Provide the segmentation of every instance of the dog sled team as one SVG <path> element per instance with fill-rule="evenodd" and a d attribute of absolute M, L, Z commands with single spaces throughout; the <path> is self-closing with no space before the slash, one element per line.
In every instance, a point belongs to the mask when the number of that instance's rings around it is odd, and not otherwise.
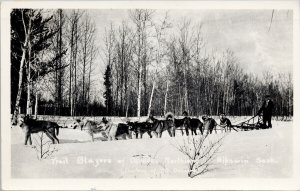
<path fill-rule="evenodd" d="M 111 119 L 103 117 L 100 123 L 94 121 L 77 119 L 66 127 L 74 129 L 79 128 L 82 130 L 87 130 L 91 137 L 94 142 L 94 134 L 101 133 L 109 140 L 115 140 L 120 136 L 129 139 L 131 139 L 134 133 L 136 138 L 142 138 L 143 134 L 147 133 L 152 138 L 153 136 L 161 138 L 163 132 L 167 131 L 171 137 L 175 137 L 176 130 L 181 130 L 182 136 L 185 132 L 188 137 L 191 130 L 192 135 L 197 135 L 197 130 L 199 130 L 202 136 L 204 133 L 211 134 L 214 130 L 217 134 L 216 127 L 220 126 L 222 131 L 231 131 L 231 129 L 237 131 L 231 123 L 231 121 L 223 114 L 220 115 L 220 125 L 213 118 L 206 116 L 202 116 L 203 123 L 197 118 L 189 117 L 187 112 L 183 112 L 183 119 L 176 119 L 173 113 L 170 112 L 165 115 L 165 119 L 158 119 L 151 115 L 143 122 L 136 121 L 134 122 L 128 121 L 125 123 L 113 123 Z M 32 133 L 43 132 L 49 137 L 53 144 L 56 142 L 59 143 L 57 136 L 61 127 L 56 123 L 52 122 L 32 119 L 28 116 L 26 116 L 20 120 L 19 124 L 25 133 L 25 146 L 28 141 L 32 145 L 31 136 Z M 270 95 L 266 95 L 263 103 L 256 116 L 260 116 L 261 112 L 263 115 L 263 123 L 261 124 L 263 127 L 272 128 L 271 120 L 272 116 L 273 104 L 272 100 L 270 99 Z"/>
<path fill-rule="evenodd" d="M 214 119 L 207 116 L 202 117 L 203 123 L 197 118 L 192 118 L 188 116 L 187 112 L 183 112 L 184 117 L 180 119 L 175 118 L 173 114 L 170 112 L 166 114 L 165 119 L 158 119 L 151 115 L 144 122 L 134 121 L 136 122 L 129 121 L 122 123 L 115 123 L 110 119 L 103 117 L 101 123 L 85 119 L 81 120 L 77 119 L 72 122 L 65 127 L 64 128 L 69 128 L 74 129 L 78 128 L 87 131 L 90 135 L 93 142 L 94 140 L 94 134 L 100 133 L 109 140 L 117 140 L 120 136 L 124 139 L 130 139 L 134 136 L 137 138 L 142 138 L 143 134 L 147 133 L 151 139 L 154 136 L 158 138 L 161 138 L 163 132 L 166 130 L 171 137 L 175 137 L 176 130 L 180 130 L 183 136 L 184 132 L 188 137 L 191 131 L 191 135 L 197 135 L 197 131 L 198 129 L 202 136 L 205 133 L 210 134 L 214 131 L 216 132 L 217 123 Z M 25 146 L 28 142 L 32 145 L 31 136 L 32 133 L 43 132 L 49 137 L 53 144 L 55 143 L 59 143 L 57 136 L 59 133 L 59 128 L 63 128 L 54 122 L 32 119 L 28 116 L 26 116 L 20 120 L 19 124 L 25 133 Z M 229 131 L 233 128 L 229 119 L 223 114 L 220 115 L 220 124 L 221 130 Z"/>

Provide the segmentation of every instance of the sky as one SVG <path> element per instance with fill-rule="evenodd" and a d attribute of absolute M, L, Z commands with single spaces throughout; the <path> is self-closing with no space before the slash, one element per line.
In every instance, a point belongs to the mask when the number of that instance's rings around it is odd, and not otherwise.
<path fill-rule="evenodd" d="M 220 51 L 224 50 L 228 48 L 234 52 L 239 59 L 241 64 L 252 72 L 259 72 L 258 70 L 263 70 L 268 69 L 275 72 L 288 72 L 292 70 L 293 33 L 292 10 L 275 10 L 272 23 L 270 28 L 270 21 L 273 10 L 156 10 L 155 14 L 158 18 L 163 15 L 168 11 L 169 17 L 175 30 L 179 23 L 184 18 L 190 19 L 194 24 L 201 22 L 203 23 L 203 33 L 206 40 L 208 49 Z M 114 26 L 118 26 L 123 20 L 128 21 L 128 10 L 88 10 L 89 13 L 95 21 L 97 30 L 97 37 L 99 42 L 103 42 L 105 28 L 109 28 L 111 22 Z"/>
<path fill-rule="evenodd" d="M 265 71 L 269 71 L 275 74 L 292 72 L 293 58 L 293 14 L 292 10 L 275 10 L 271 24 L 272 9 L 266 10 L 155 10 L 154 19 L 161 19 L 168 11 L 169 20 L 173 25 L 172 31 L 178 30 L 178 27 L 183 18 L 190 19 L 192 24 L 203 23 L 203 35 L 206 42 L 207 51 L 220 53 L 228 49 L 233 51 L 244 71 L 248 73 L 254 73 L 261 77 Z M 105 28 L 108 29 L 112 23 L 117 28 L 123 20 L 129 22 L 129 10 L 97 9 L 99 10 L 89 10 L 87 11 L 94 21 L 96 25 L 96 36 L 100 52 L 104 45 Z M 97 81 L 103 84 L 103 75 L 105 68 L 105 64 L 103 61 L 103 54 L 99 54 L 97 60 L 101 63 L 97 69 Z"/>

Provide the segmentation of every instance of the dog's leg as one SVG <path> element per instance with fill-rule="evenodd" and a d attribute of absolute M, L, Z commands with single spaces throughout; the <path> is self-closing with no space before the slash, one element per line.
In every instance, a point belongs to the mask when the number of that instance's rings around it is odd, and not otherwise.
<path fill-rule="evenodd" d="M 159 139 L 160 137 L 161 139 L 162 133 L 162 129 L 159 129 L 157 133 Z"/>
<path fill-rule="evenodd" d="M 167 130 L 170 136 L 171 137 L 175 137 L 173 130 L 172 126 L 171 128 L 170 126 Z"/>
<path fill-rule="evenodd" d="M 189 135 L 189 129 L 187 127 L 185 128 L 186 134 L 188 137 Z"/>
<path fill-rule="evenodd" d="M 31 138 L 30 133 L 26 133 L 25 136 L 25 145 L 27 145 L 28 139 Z"/>
<path fill-rule="evenodd" d="M 52 133 L 49 133 L 46 129 L 45 133 L 49 138 L 52 142 L 54 145 L 55 143 L 54 139 L 51 134 Z"/>
<path fill-rule="evenodd" d="M 183 129 L 181 129 L 182 137 L 184 134 Z"/>
<path fill-rule="evenodd" d="M 173 135 L 171 131 L 171 129 L 169 129 L 167 130 L 170 137 L 173 137 Z"/>
<path fill-rule="evenodd" d="M 54 139 L 56 140 L 59 145 L 59 140 L 56 136 L 54 131 L 53 134 L 52 134 Z"/>
<path fill-rule="evenodd" d="M 138 139 L 138 132 L 136 130 L 135 135 L 136 139 Z"/>
<path fill-rule="evenodd" d="M 29 136 L 29 144 L 32 145 L 32 141 L 31 134 Z"/>
<path fill-rule="evenodd" d="M 57 137 L 56 138 L 55 128 L 53 128 L 53 131 L 49 131 L 48 129 L 49 135 L 50 133 L 53 139 L 54 137 L 54 141 L 55 139 L 58 145 L 59 143 L 59 141 Z"/>
<path fill-rule="evenodd" d="M 194 131 L 194 135 L 197 135 L 197 128 L 195 128 Z"/>
<path fill-rule="evenodd" d="M 94 142 L 94 134 L 92 132 L 91 135 L 92 142 Z"/>

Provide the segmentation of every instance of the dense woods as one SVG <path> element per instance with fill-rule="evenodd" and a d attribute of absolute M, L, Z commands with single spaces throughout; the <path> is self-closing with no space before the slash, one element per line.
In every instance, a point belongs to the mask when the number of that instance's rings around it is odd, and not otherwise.
<path fill-rule="evenodd" d="M 112 23 L 108 26 L 102 26 L 105 30 L 104 35 L 96 38 L 97 34 L 95 22 L 86 10 L 46 10 L 14 9 L 11 13 L 11 113 L 43 114 L 81 116 L 109 115 L 118 116 L 145 116 L 151 113 L 155 115 L 164 115 L 168 110 L 180 116 L 184 110 L 191 115 L 201 115 L 205 114 L 214 115 L 225 113 L 229 115 L 252 115 L 257 112 L 266 94 L 270 94 L 275 104 L 275 115 L 284 116 L 293 116 L 293 79 L 290 73 L 275 74 L 270 71 L 265 71 L 262 77 L 244 70 L 240 60 L 231 49 L 211 51 L 206 47 L 210 42 L 205 38 L 204 27 L 203 23 L 194 22 L 188 18 L 183 18 L 175 25 L 171 20 L 168 13 L 158 16 L 155 10 L 128 10 L 128 17 L 118 24 Z M 102 81 L 95 81 L 97 76 L 101 75 Z M 101 69 L 101 74 L 95 72 L 97 67 Z M 99 88 L 102 93 L 98 96 Z M 103 98 L 103 103 L 99 97 Z"/>

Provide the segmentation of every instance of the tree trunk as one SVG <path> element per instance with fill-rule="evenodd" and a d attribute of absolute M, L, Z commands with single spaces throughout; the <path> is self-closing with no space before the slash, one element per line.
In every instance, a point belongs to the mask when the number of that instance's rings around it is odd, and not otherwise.
<path fill-rule="evenodd" d="M 88 38 L 87 36 L 89 31 L 88 28 L 88 20 L 86 20 L 85 23 L 84 40 L 83 57 L 83 66 L 82 83 L 82 98 L 83 105 L 84 107 L 86 103 L 86 99 L 85 84 L 85 78 L 86 68 L 87 52 L 87 48 Z"/>
<path fill-rule="evenodd" d="M 148 114 L 147 116 L 149 117 L 151 112 L 151 106 L 154 92 L 155 88 L 155 80 L 153 83 L 152 92 L 151 90 L 151 95 L 149 103 Z"/>
<path fill-rule="evenodd" d="M 92 44 L 91 51 L 91 55 L 89 68 L 88 81 L 87 87 L 88 85 L 87 92 L 87 103 L 91 102 L 90 101 L 90 88 L 91 82 L 90 84 L 91 80 L 91 72 L 93 60 L 94 53 L 93 51 L 94 47 Z M 89 104 L 87 108 L 87 113 L 89 113 Z"/>
<path fill-rule="evenodd" d="M 18 91 L 16 99 L 15 109 L 13 117 L 13 122 L 12 120 L 13 125 L 16 125 L 17 123 L 18 113 L 19 115 L 20 109 L 20 102 L 22 90 L 23 76 L 23 71 L 25 59 L 26 49 L 27 43 L 27 39 L 25 39 L 25 40 L 22 56 L 20 66 L 19 74 Z"/>
<path fill-rule="evenodd" d="M 28 115 L 32 115 L 32 111 L 31 98 L 31 88 L 32 90 L 31 84 L 32 86 L 31 81 L 31 43 L 30 34 L 28 37 L 28 60 L 27 77 L 27 105 L 26 114 Z"/>
<path fill-rule="evenodd" d="M 75 27 L 75 43 L 74 60 L 74 89 L 73 93 L 74 95 L 73 99 L 74 97 L 73 104 L 73 116 L 76 115 L 77 103 L 77 92 L 78 94 L 77 89 L 77 61 L 78 45 L 78 20 L 76 20 Z"/>
<path fill-rule="evenodd" d="M 219 101 L 220 103 L 219 98 L 219 92 L 217 95 L 217 107 L 216 112 L 218 116 L 219 114 Z"/>
<path fill-rule="evenodd" d="M 147 110 L 147 99 L 148 101 L 147 96 L 147 68 L 146 66 L 147 62 L 146 57 L 147 59 L 146 54 L 147 53 L 143 53 L 145 54 L 143 57 L 143 78 L 142 76 L 143 80 L 143 90 L 144 88 L 143 97 L 144 105 L 143 109 L 144 107 L 143 111 L 144 109 L 143 113 L 146 114 Z M 145 47 L 144 48 L 145 50 Z"/>
<path fill-rule="evenodd" d="M 129 101 L 127 99 L 126 104 L 126 114 L 125 112 L 126 119 L 128 117 L 128 113 L 129 105 Z"/>
<path fill-rule="evenodd" d="M 30 57 L 29 55 L 28 63 L 27 68 L 28 66 L 27 71 L 27 103 L 26 114 L 28 115 L 32 115 L 32 113 L 31 108 L 32 110 L 31 101 L 31 70 L 30 72 L 31 68 L 31 64 Z M 29 44 L 29 54 L 30 56 L 31 51 L 30 50 L 30 42 Z"/>
<path fill-rule="evenodd" d="M 37 119 L 38 111 L 38 91 L 36 91 L 35 102 L 35 119 Z"/>
<path fill-rule="evenodd" d="M 140 117 L 141 101 L 141 89 L 142 85 L 141 80 L 142 67 L 140 67 L 138 77 L 138 89 L 137 104 L 137 117 Z"/>
<path fill-rule="evenodd" d="M 168 91 L 168 80 L 167 82 L 167 86 L 165 95 L 164 106 L 164 116 L 167 112 L 167 105 Z"/>
<path fill-rule="evenodd" d="M 23 76 L 23 71 L 25 60 L 26 52 L 28 44 L 28 39 L 30 34 L 30 30 L 29 32 L 31 25 L 31 19 L 29 19 L 29 27 L 27 30 L 25 24 L 23 12 L 22 13 L 22 18 L 24 27 L 25 35 L 25 40 L 23 44 L 21 61 L 20 64 L 19 76 L 18 89 L 15 105 L 15 108 L 13 116 L 12 124 L 15 125 L 17 124 L 18 115 L 20 111 L 20 102 L 22 90 Z"/>
<path fill-rule="evenodd" d="M 71 36 L 70 43 L 71 47 L 70 54 L 70 66 L 69 83 L 69 102 L 70 112 L 70 116 L 74 115 L 73 114 L 73 90 L 72 83 L 73 67 L 73 61 L 74 43 L 73 45 L 74 37 L 74 25 L 75 24 L 71 23 L 72 27 L 71 25 Z"/>
<path fill-rule="evenodd" d="M 61 115 L 61 108 L 63 103 L 62 102 L 62 78 L 63 72 L 60 68 L 60 71 L 58 73 L 58 88 L 57 93 L 58 93 L 57 97 L 58 107 L 58 114 Z M 58 44 L 59 52 L 60 56 L 62 53 L 62 21 L 63 23 L 62 18 L 63 16 L 62 9 L 59 9 L 59 46 Z M 62 57 L 59 57 L 59 66 L 57 67 L 61 68 L 62 66 Z"/>

